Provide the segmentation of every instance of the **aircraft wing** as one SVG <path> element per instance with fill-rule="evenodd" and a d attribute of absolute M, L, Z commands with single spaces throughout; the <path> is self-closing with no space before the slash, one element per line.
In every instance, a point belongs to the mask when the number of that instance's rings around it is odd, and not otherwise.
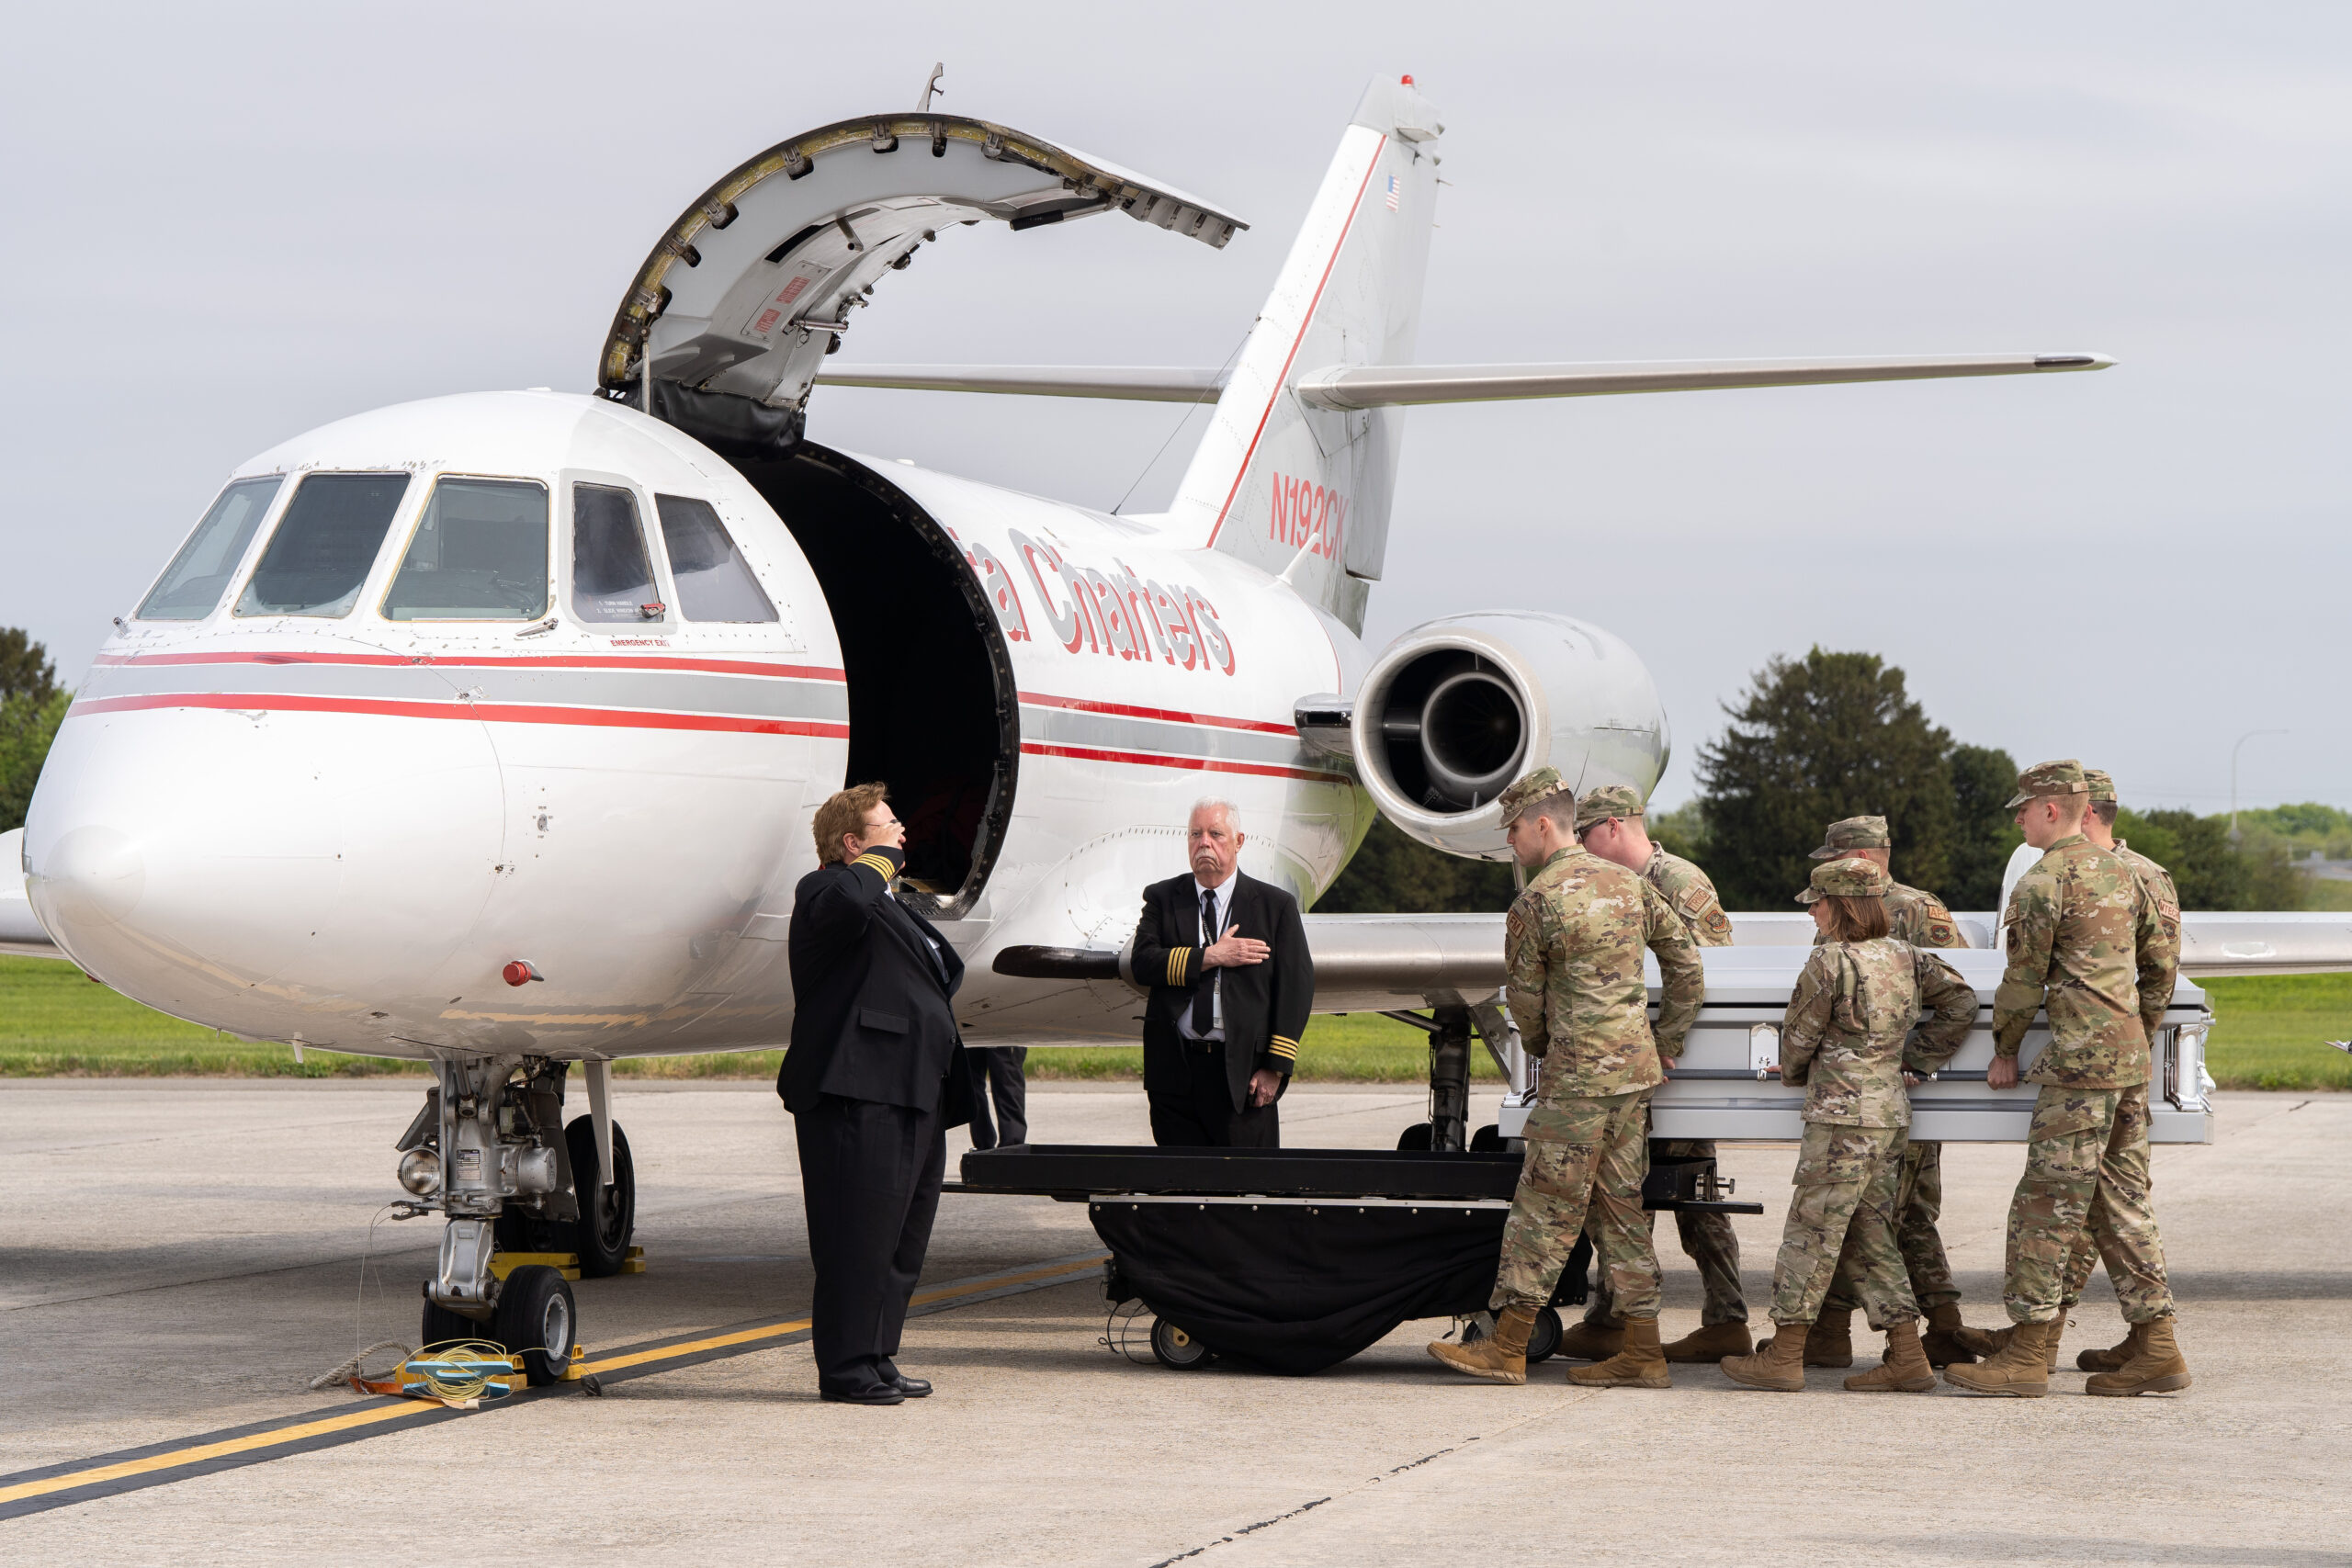
<path fill-rule="evenodd" d="M 1381 1011 L 1489 997 L 1503 982 L 1503 914 L 1306 914 L 1304 922 L 1317 965 L 1317 1012 Z M 2352 912 L 2220 913 L 2184 913 L 2181 976 L 2185 979 L 2352 971 Z M 1025 978 L 1128 979 L 1123 950 L 1014 947 L 998 954 L 996 972 Z M 1775 913 L 1733 914 L 1736 946 L 1795 946 L 1809 942 L 1811 919 Z M 1991 928 L 1990 915 L 1961 915 L 1956 919 L 1976 939 Z"/>
<path fill-rule="evenodd" d="M 1762 360 L 1343 367 L 1305 372 L 1295 384 L 1300 400 L 1326 409 L 1356 410 L 1385 406 L 2098 370 L 2113 365 L 2112 357 L 2092 353 L 2013 354 L 1896 357 L 1822 357 Z M 1193 402 L 1213 400 L 1225 383 L 1225 371 L 1208 367 L 885 366 L 823 369 L 815 378 L 825 384 L 940 390 Z"/>

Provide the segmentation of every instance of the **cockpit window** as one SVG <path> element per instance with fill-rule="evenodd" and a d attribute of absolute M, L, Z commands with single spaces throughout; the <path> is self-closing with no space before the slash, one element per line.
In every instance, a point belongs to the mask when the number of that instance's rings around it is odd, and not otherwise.
<path fill-rule="evenodd" d="M 220 494 L 135 615 L 143 620 L 201 620 L 216 609 L 258 525 L 282 485 L 282 475 L 232 481 Z"/>
<path fill-rule="evenodd" d="M 657 494 L 656 504 L 681 614 L 687 622 L 773 623 L 779 616 L 713 508 L 702 500 Z"/>
<path fill-rule="evenodd" d="M 374 562 L 410 481 L 407 473 L 314 473 L 304 478 L 287 507 L 234 612 L 241 616 L 281 615 L 337 617 L 349 614 Z"/>
<path fill-rule="evenodd" d="M 531 481 L 443 477 L 437 480 L 383 604 L 387 620 L 535 620 L 546 614 L 548 603 L 548 504 L 546 488 Z"/>
<path fill-rule="evenodd" d="M 661 618 L 662 611 L 631 491 L 617 487 L 578 482 L 572 490 L 573 532 L 571 611 L 586 622 L 633 622 Z"/>

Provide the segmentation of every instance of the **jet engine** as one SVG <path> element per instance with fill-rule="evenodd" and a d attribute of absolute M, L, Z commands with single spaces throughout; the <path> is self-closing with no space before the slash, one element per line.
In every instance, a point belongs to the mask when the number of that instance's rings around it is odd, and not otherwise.
<path fill-rule="evenodd" d="M 1363 679 L 1352 707 L 1350 744 L 1362 778 L 1381 812 L 1403 831 L 1424 844 L 1466 857 L 1502 859 L 1509 854 L 1496 798 L 1514 779 L 1549 764 L 1578 793 L 1607 784 L 1629 784 L 1647 796 L 1670 754 L 1668 723 L 1649 672 L 1627 645 L 1607 631 L 1563 615 L 1508 610 L 1474 613 L 1424 623 L 1402 635 L 1382 652 Z"/>

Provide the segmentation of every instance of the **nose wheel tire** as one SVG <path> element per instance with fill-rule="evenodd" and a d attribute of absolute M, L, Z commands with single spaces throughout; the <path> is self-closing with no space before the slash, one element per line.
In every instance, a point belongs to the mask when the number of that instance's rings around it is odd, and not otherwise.
<path fill-rule="evenodd" d="M 479 1339 L 485 1337 L 488 1326 L 482 1322 L 448 1309 L 428 1298 L 424 1302 L 419 1341 L 420 1348 L 456 1340 Z"/>
<path fill-rule="evenodd" d="M 593 1119 L 585 1114 L 573 1120 L 564 1131 L 581 1218 L 570 1227 L 582 1278 L 600 1278 L 618 1274 L 627 1259 L 633 1235 L 635 1203 L 634 1169 L 627 1138 L 617 1123 L 612 1128 L 614 1181 L 607 1187 L 598 1166 Z"/>
<path fill-rule="evenodd" d="M 1206 1365 L 1212 1356 L 1207 1347 L 1177 1325 L 1164 1318 L 1155 1318 L 1149 1336 L 1150 1348 L 1154 1356 L 1163 1366 L 1181 1371 L 1196 1370 Z"/>
<path fill-rule="evenodd" d="M 512 1353 L 522 1357 L 528 1383 L 536 1387 L 560 1381 L 569 1365 L 578 1319 L 572 1292 L 558 1269 L 543 1265 L 529 1265 L 514 1269 L 503 1283 L 493 1321 L 494 1337 Z"/>

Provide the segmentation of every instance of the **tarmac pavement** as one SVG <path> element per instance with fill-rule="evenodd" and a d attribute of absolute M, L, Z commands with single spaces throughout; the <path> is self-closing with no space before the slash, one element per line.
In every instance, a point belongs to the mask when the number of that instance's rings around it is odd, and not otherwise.
<path fill-rule="evenodd" d="M 2224 1095 L 2217 1144 L 2156 1151 L 2158 1202 L 2196 1387 L 2175 1397 L 2088 1400 L 2070 1369 L 2041 1402 L 1846 1393 L 1818 1369 L 1803 1397 L 1739 1391 L 1713 1368 L 1678 1368 L 1671 1391 L 1571 1392 L 1554 1361 L 1516 1390 L 1451 1379 L 1421 1349 L 1446 1324 L 1410 1324 L 1351 1361 L 1308 1380 L 1132 1364 L 1106 1348 L 1100 1288 L 1088 1280 L 953 1307 L 910 1322 L 902 1366 L 939 1384 L 933 1398 L 880 1410 L 819 1404 L 806 1344 L 787 1345 L 450 1420 L 0 1522 L 0 1555 L 11 1562 L 300 1562 L 379 1556 L 655 1562 L 1227 1564 L 1597 1559 L 1610 1562 L 2352 1564 L 2352 1184 L 2337 1157 L 2352 1133 L 2352 1096 Z M 303 1384 L 369 1340 L 413 1340 L 439 1222 L 368 1223 L 394 1195 L 391 1145 L 417 1103 L 414 1083 L 0 1079 L 0 1476 L 283 1417 L 334 1416 L 358 1402 Z M 809 1279 L 789 1121 L 766 1087 L 623 1083 L 615 1108 L 634 1145 L 648 1272 L 575 1286 L 590 1349 L 806 1312 Z M 925 1288 L 1086 1254 L 1097 1246 L 1081 1204 L 951 1194 L 944 1199 Z M 1974 1323 L 1996 1325 L 2006 1200 L 2023 1161 L 2018 1145 L 1946 1145 L 1946 1234 Z M 1419 1090 L 1305 1086 L 1284 1100 L 1286 1143 L 1383 1148 L 1423 1111 Z M 1037 1142 L 1145 1142 L 1139 1090 L 1041 1084 L 1031 1097 Z M 1726 1146 L 1724 1166 L 1769 1212 L 1737 1220 L 1749 1298 L 1760 1324 L 1793 1146 Z M 1698 1281 L 1663 1224 L 1668 1337 L 1696 1325 Z M 2111 1295 L 2098 1277 L 2062 1357 L 2120 1337 Z"/>

